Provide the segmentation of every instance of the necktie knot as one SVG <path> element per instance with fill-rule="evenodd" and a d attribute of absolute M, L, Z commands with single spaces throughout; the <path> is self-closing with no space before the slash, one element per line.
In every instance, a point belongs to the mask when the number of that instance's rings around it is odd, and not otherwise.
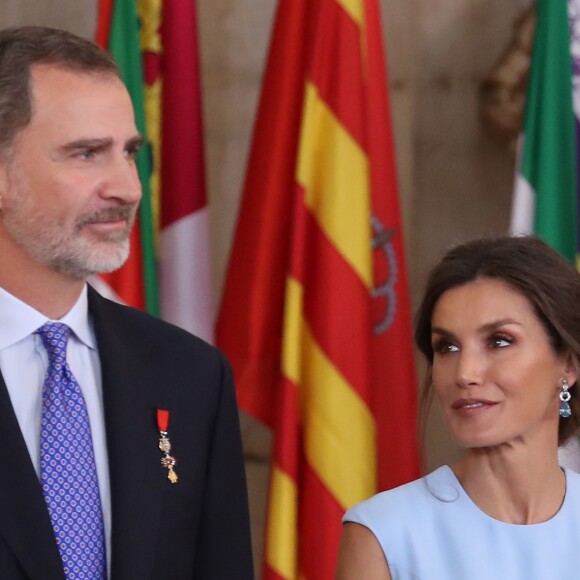
<path fill-rule="evenodd" d="M 40 335 L 51 362 L 57 359 L 61 359 L 66 360 L 66 351 L 68 339 L 72 329 L 64 323 L 56 322 L 48 322 L 38 329 L 36 332 Z"/>

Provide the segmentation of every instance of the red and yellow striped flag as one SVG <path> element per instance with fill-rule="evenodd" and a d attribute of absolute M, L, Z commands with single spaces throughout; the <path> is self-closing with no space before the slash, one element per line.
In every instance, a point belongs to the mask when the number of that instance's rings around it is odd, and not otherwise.
<path fill-rule="evenodd" d="M 138 160 L 143 193 L 138 226 L 133 233 L 131 255 L 126 265 L 118 271 L 102 277 L 107 286 L 100 285 L 98 289 L 125 303 L 148 310 L 210 341 L 213 337 L 213 315 L 210 290 L 209 238 L 203 150 L 196 13 L 194 0 L 100 0 L 97 42 L 110 50 L 118 63 L 134 104 L 138 129 L 147 137 L 147 148 Z"/>
<path fill-rule="evenodd" d="M 333 578 L 342 514 L 346 509 L 376 492 L 408 481 L 419 475 L 415 433 L 416 394 L 406 274 L 392 143 L 385 67 L 377 0 L 280 0 L 239 219 L 218 326 L 218 343 L 232 360 L 241 407 L 274 429 L 274 437 L 263 580 L 293 579 L 322 580 Z"/>

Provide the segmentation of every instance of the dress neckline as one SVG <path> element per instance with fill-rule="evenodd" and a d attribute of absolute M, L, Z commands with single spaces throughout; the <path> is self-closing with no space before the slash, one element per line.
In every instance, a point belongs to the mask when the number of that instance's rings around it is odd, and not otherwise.
<path fill-rule="evenodd" d="M 425 477 L 426 483 L 429 490 L 435 497 L 444 502 L 452 502 L 460 500 L 472 511 L 477 513 L 481 517 L 485 518 L 496 525 L 505 526 L 515 526 L 519 528 L 533 529 L 539 527 L 549 525 L 556 522 L 561 514 L 565 511 L 568 501 L 568 491 L 570 488 L 570 474 L 567 468 L 561 467 L 565 475 L 566 488 L 564 498 L 560 507 L 556 513 L 550 518 L 544 521 L 530 524 L 519 524 L 500 520 L 491 516 L 481 509 L 471 498 L 465 490 L 450 466 L 443 465 Z"/>

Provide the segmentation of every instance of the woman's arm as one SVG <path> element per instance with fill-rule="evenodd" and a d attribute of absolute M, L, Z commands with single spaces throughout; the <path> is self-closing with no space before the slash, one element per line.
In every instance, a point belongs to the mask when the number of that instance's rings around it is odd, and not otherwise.
<path fill-rule="evenodd" d="M 343 526 L 339 549 L 335 580 L 359 580 L 363 578 L 367 580 L 392 580 L 385 556 L 374 534 L 367 528 L 359 524 L 346 522 Z"/>

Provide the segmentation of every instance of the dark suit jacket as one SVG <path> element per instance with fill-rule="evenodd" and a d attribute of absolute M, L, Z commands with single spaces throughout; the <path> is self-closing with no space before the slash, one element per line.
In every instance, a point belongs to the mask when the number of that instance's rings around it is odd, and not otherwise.
<path fill-rule="evenodd" d="M 101 364 L 112 503 L 112 580 L 249 580 L 253 579 L 246 488 L 235 397 L 229 366 L 220 352 L 188 333 L 141 312 L 108 301 L 89 288 L 89 308 L 97 339 Z M 60 558 L 40 485 L 15 416 L 4 381 L 0 374 L 0 579 L 5 580 L 64 580 Z M 167 478 L 167 469 L 161 466 L 156 413 L 157 408 L 170 410 L 169 435 L 179 481 L 172 485 Z"/>

